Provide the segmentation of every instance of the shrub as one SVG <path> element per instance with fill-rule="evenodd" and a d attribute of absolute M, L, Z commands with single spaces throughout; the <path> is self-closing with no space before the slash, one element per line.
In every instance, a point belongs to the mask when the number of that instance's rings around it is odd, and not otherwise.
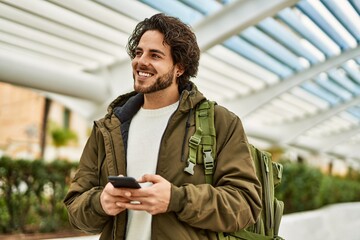
<path fill-rule="evenodd" d="M 284 213 L 289 213 L 315 209 L 326 205 L 335 203 L 360 201 L 360 179 L 352 177 L 343 177 L 329 176 L 322 173 L 319 169 L 300 163 L 287 162 L 282 162 L 284 167 L 283 172 L 283 178 L 282 182 L 275 190 L 275 194 L 277 198 L 283 200 L 285 205 L 284 209 Z"/>
<path fill-rule="evenodd" d="M 68 227 L 67 219 L 64 219 L 65 208 L 62 203 L 62 200 L 65 196 L 70 179 L 71 172 L 77 167 L 77 163 L 73 163 L 61 160 L 58 160 L 48 163 L 41 160 L 30 161 L 26 160 L 14 160 L 8 157 L 0 157 L 0 232 L 4 233 L 21 232 L 46 232 L 55 231 L 61 228 Z"/>

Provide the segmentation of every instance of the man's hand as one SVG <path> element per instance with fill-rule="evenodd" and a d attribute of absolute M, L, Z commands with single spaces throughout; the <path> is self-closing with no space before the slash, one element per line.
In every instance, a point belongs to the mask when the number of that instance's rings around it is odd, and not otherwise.
<path fill-rule="evenodd" d="M 114 187 L 109 181 L 105 187 L 100 196 L 100 202 L 102 207 L 106 214 L 113 216 L 114 216 L 125 210 L 125 208 L 119 206 L 118 203 L 129 203 L 131 199 L 127 198 L 132 195 L 131 194 L 128 190 L 129 189 L 119 188 L 114 188 Z"/>
<path fill-rule="evenodd" d="M 171 189 L 171 183 L 162 177 L 158 175 L 147 174 L 137 180 L 141 183 L 149 182 L 153 183 L 153 185 L 139 189 L 126 189 L 123 196 L 132 201 L 138 202 L 138 204 L 131 203 L 128 201 L 119 201 L 115 204 L 118 206 L 118 209 L 125 209 L 146 211 L 153 215 L 166 212 L 170 201 Z"/>

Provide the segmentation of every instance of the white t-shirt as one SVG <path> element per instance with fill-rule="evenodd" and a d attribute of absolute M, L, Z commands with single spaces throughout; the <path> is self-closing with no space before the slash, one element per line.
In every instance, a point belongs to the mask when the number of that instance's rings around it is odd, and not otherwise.
<path fill-rule="evenodd" d="M 177 107 L 179 102 L 178 102 L 160 109 L 145 109 L 141 108 L 133 118 L 130 125 L 128 137 L 127 158 L 127 175 L 137 179 L 145 174 L 155 174 L 157 163 L 161 139 L 170 117 Z M 152 215 L 144 211 L 135 211 L 129 210 L 129 211 L 126 239 L 131 240 L 149 240 L 151 237 L 151 225 Z M 148 184 L 142 184 L 143 188 Z"/>

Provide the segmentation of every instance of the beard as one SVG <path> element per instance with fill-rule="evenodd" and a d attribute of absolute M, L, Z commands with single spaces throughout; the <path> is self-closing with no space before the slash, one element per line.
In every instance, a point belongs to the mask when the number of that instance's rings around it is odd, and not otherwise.
<path fill-rule="evenodd" d="M 133 74 L 134 84 L 134 90 L 139 93 L 147 94 L 156 92 L 167 88 L 172 85 L 174 77 L 174 66 L 169 72 L 163 75 L 156 79 L 156 81 L 151 85 L 146 87 L 142 86 L 136 84 L 135 76 Z"/>

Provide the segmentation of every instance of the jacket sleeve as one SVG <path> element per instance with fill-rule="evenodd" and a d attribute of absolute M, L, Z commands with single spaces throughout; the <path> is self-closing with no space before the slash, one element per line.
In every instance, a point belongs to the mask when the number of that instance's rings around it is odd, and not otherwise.
<path fill-rule="evenodd" d="M 255 172 L 255 168 L 250 153 L 247 139 L 241 121 L 237 116 L 223 108 L 218 106 L 215 115 L 215 124 L 217 135 L 217 155 L 215 171 L 213 178 L 214 184 L 199 184 L 201 185 L 187 184 L 179 187 L 172 185 L 171 199 L 170 203 L 169 210 L 176 212 L 179 219 L 194 227 L 211 230 L 217 232 L 231 232 L 238 231 L 256 222 L 261 210 L 261 188 Z"/>
<path fill-rule="evenodd" d="M 103 229 L 105 225 L 111 218 L 103 210 L 100 203 L 100 195 L 103 188 L 99 183 L 98 165 L 100 166 L 99 161 L 103 161 L 105 157 L 99 154 L 99 147 L 103 142 L 99 132 L 97 132 L 95 126 L 86 144 L 81 157 L 79 167 L 73 179 L 68 192 L 64 200 L 64 203 L 68 211 L 69 219 L 72 226 L 83 231 L 91 233 L 100 233 Z"/>

